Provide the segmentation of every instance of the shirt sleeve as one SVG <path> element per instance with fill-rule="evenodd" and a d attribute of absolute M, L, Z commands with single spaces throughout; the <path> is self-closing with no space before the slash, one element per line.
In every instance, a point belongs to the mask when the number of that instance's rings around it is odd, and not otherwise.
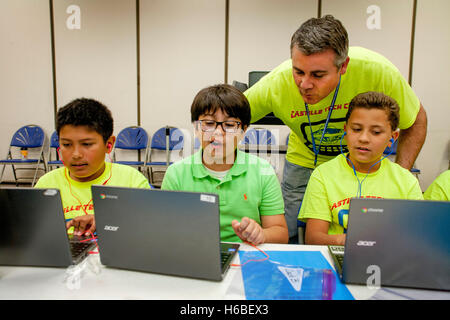
<path fill-rule="evenodd" d="M 408 195 L 408 199 L 413 200 L 423 200 L 424 198 L 423 194 L 418 181 L 415 177 L 415 181 Z"/>
<path fill-rule="evenodd" d="M 269 163 L 266 168 L 262 168 L 265 172 L 262 173 L 263 182 L 264 184 L 262 189 L 263 191 L 260 207 L 259 206 L 260 215 L 269 215 L 284 214 L 284 203 L 281 190 L 280 184 L 278 179 L 273 169 Z"/>
<path fill-rule="evenodd" d="M 448 195 L 449 191 L 450 193 L 450 188 L 446 188 L 446 184 L 447 186 L 449 185 L 448 181 L 450 181 L 450 171 L 448 171 L 441 175 L 436 179 L 433 182 L 427 189 L 424 194 L 424 198 L 427 200 L 446 201 L 450 201 L 450 197 Z M 446 189 L 448 190 L 446 193 Z"/>
<path fill-rule="evenodd" d="M 141 188 L 148 189 L 152 188 L 147 179 L 139 170 L 133 168 L 135 171 L 132 179 L 133 183 L 132 187 L 135 188 Z"/>
<path fill-rule="evenodd" d="M 385 85 L 386 94 L 395 99 L 399 106 L 399 111 L 400 115 L 399 120 L 399 129 L 406 129 L 412 126 L 415 121 L 420 108 L 420 103 L 419 99 L 406 80 L 400 72 L 396 67 L 392 65 L 391 68 L 384 68 L 383 72 L 386 78 L 389 74 L 388 80 L 389 79 Z"/>
<path fill-rule="evenodd" d="M 56 181 L 51 177 L 55 174 L 54 173 L 52 170 L 51 172 L 49 172 L 40 177 L 36 184 L 35 183 L 34 188 L 43 188 L 41 189 L 50 188 L 60 188 L 57 185 Z"/>
<path fill-rule="evenodd" d="M 177 174 L 177 173 L 174 166 L 172 165 L 167 168 L 167 169 L 165 173 L 161 187 L 161 190 L 180 190 Z"/>
<path fill-rule="evenodd" d="M 272 110 L 271 93 L 272 89 L 267 76 L 260 80 L 250 88 L 245 91 L 244 94 L 247 98 L 249 102 L 251 110 L 251 121 L 252 123 L 262 118 L 266 115 L 274 111 Z"/>
<path fill-rule="evenodd" d="M 323 181 L 319 170 L 317 169 L 313 171 L 313 172 L 307 186 L 304 197 L 302 201 L 298 219 L 304 222 L 308 219 L 311 218 L 323 220 L 331 223 L 332 221 L 331 210 L 330 212 L 328 197 L 324 181 Z"/>

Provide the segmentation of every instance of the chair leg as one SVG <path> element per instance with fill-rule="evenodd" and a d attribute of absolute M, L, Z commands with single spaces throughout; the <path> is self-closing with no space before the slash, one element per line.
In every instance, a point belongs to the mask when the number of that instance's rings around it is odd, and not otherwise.
<path fill-rule="evenodd" d="M 18 181 L 16 173 L 16 170 L 13 163 L 12 165 L 13 174 L 14 176 L 16 185 L 18 188 Z"/>
<path fill-rule="evenodd" d="M 5 168 L 6 165 L 3 165 L 2 171 L 0 177 L 0 185 L 3 181 L 3 177 Z"/>

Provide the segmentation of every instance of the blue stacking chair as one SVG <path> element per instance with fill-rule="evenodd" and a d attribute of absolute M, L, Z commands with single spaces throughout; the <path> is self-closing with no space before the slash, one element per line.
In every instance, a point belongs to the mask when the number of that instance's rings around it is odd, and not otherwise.
<path fill-rule="evenodd" d="M 16 186 L 19 184 L 19 180 L 30 180 L 30 177 L 18 177 L 17 171 L 34 171 L 34 175 L 32 179 L 31 185 L 34 186 L 37 176 L 38 171 L 46 172 L 47 168 L 44 155 L 44 144 L 46 136 L 44 131 L 39 125 L 26 125 L 17 130 L 14 134 L 11 140 L 6 159 L 0 160 L 0 165 L 3 165 L 2 172 L 0 178 L 0 183 L 2 183 L 5 169 L 9 164 L 12 168 Z M 23 158 L 20 155 L 20 150 L 27 150 L 29 157 Z"/>
<path fill-rule="evenodd" d="M 242 142 L 243 144 L 254 145 L 276 145 L 276 141 L 275 137 L 270 130 L 261 128 L 252 128 L 248 130 L 247 131 Z"/>
<path fill-rule="evenodd" d="M 154 173 L 158 171 L 164 173 L 169 165 L 173 163 L 173 159 L 174 151 L 178 151 L 182 159 L 183 154 L 184 144 L 184 134 L 179 128 L 166 126 L 159 129 L 155 132 L 151 140 L 150 151 L 148 155 L 148 162 L 146 162 L 147 171 L 151 185 L 159 185 L 155 182 Z"/>
<path fill-rule="evenodd" d="M 132 166 L 137 168 L 141 171 L 145 171 L 145 162 L 147 158 L 148 150 L 148 146 L 149 136 L 146 130 L 141 127 L 137 126 L 129 126 L 120 131 L 117 136 L 113 151 L 112 152 L 112 162 Z M 117 160 L 119 154 L 118 150 L 133 150 L 137 151 L 137 156 L 136 160 Z M 144 155 L 142 155 L 142 151 L 144 151 Z"/>
<path fill-rule="evenodd" d="M 50 171 L 52 167 L 59 167 L 63 165 L 63 161 L 59 159 L 59 155 L 58 150 L 60 145 L 59 144 L 59 139 L 58 135 L 56 131 L 54 131 L 50 139 L 50 143 L 48 157 L 47 166 Z M 55 158 L 53 161 L 52 154 L 53 153 L 55 154 Z"/>

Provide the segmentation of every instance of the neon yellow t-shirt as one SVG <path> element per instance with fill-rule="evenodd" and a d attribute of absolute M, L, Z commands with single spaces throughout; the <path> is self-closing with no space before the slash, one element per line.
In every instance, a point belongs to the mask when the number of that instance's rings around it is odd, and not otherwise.
<path fill-rule="evenodd" d="M 241 242 L 240 238 L 236 235 L 230 222 L 235 219 L 239 221 L 244 217 L 248 217 L 261 224 L 261 215 L 271 215 L 284 214 L 284 204 L 280 185 L 274 170 L 267 161 L 254 155 L 237 150 L 237 155 L 235 163 L 222 180 L 215 177 L 202 165 L 202 150 L 191 156 L 173 164 L 168 169 L 165 174 L 161 189 L 172 190 L 211 193 L 219 195 L 220 224 L 221 236 L 221 241 Z"/>
<path fill-rule="evenodd" d="M 335 158 L 317 167 L 313 172 L 309 181 L 301 207 L 298 219 L 304 222 L 309 218 L 324 220 L 330 222 L 328 234 L 342 234 L 347 227 L 349 203 L 351 198 L 357 196 L 359 186 L 352 167 L 347 162 L 342 154 Z M 357 176 L 362 183 L 361 193 L 363 198 L 413 199 L 418 200 L 423 200 L 423 196 L 417 179 L 407 170 L 386 158 L 381 162 L 381 166 L 377 171 L 368 174 L 357 172 Z"/>
<path fill-rule="evenodd" d="M 34 187 L 37 188 L 55 188 L 60 190 L 64 213 L 66 221 L 85 214 L 94 214 L 94 208 L 92 202 L 91 185 L 101 185 L 107 180 L 106 186 L 116 186 L 138 188 L 150 188 L 148 181 L 143 174 L 133 167 L 119 164 L 113 164 L 106 162 L 105 170 L 101 176 L 94 180 L 87 182 L 79 182 L 72 179 L 69 175 L 69 171 L 64 166 L 51 171 L 42 176 Z"/>
<path fill-rule="evenodd" d="M 319 152 L 317 165 L 327 161 L 340 154 L 339 142 L 342 135 L 348 106 L 353 97 L 360 93 L 371 91 L 382 92 L 396 100 L 400 108 L 400 129 L 409 128 L 414 122 L 420 107 L 419 100 L 399 71 L 391 62 L 379 54 L 360 47 L 350 47 L 349 52 L 350 61 L 346 72 L 341 78 L 341 82 L 334 108 Z M 292 61 L 289 59 L 274 69 L 244 93 L 248 99 L 251 107 L 252 121 L 253 123 L 271 112 L 285 123 L 291 130 L 286 158 L 289 162 L 309 168 L 314 168 L 314 155 L 311 136 L 311 132 L 303 100 L 295 83 L 292 72 Z M 317 148 L 319 144 L 333 97 L 334 90 L 326 98 L 314 105 L 309 105 L 311 124 Z"/>
<path fill-rule="evenodd" d="M 450 170 L 445 171 L 437 177 L 427 189 L 424 194 L 424 198 L 427 200 L 446 201 L 450 201 Z"/>

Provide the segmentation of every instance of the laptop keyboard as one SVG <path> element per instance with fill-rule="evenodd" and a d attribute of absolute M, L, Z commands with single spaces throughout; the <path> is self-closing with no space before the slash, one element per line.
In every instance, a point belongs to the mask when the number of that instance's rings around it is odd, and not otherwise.
<path fill-rule="evenodd" d="M 76 258 L 83 254 L 92 244 L 91 242 L 70 242 L 70 246 L 73 259 L 74 258 Z"/>
<path fill-rule="evenodd" d="M 329 247 L 328 245 L 329 251 L 335 263 L 335 266 L 337 271 L 340 275 L 342 274 L 342 270 L 344 257 L 344 251 L 345 247 L 344 246 L 340 246 L 330 245 Z"/>

